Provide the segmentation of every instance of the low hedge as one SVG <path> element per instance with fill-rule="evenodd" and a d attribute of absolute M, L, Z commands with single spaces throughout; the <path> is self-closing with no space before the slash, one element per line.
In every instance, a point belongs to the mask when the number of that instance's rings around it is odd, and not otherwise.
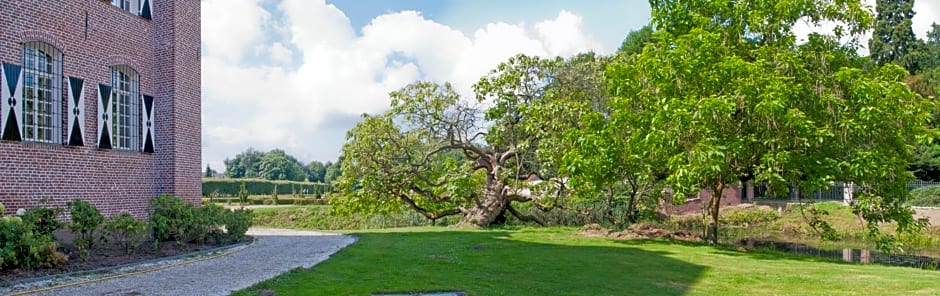
<path fill-rule="evenodd" d="M 310 197 L 306 198 L 292 197 L 279 197 L 277 201 L 278 205 L 329 205 L 329 199 L 325 198 L 316 198 Z M 218 203 L 237 204 L 241 201 L 236 197 L 222 197 L 218 198 L 202 198 L 202 204 Z M 248 205 L 273 205 L 274 203 L 273 199 L 268 196 L 253 196 L 248 199 Z"/>
<path fill-rule="evenodd" d="M 277 183 L 278 195 L 302 195 L 313 197 L 319 197 L 331 190 L 330 185 L 325 183 L 302 182 L 278 180 L 277 181 L 262 179 L 203 179 L 202 186 L 202 196 L 236 197 L 241 188 L 241 184 L 244 183 L 249 195 L 271 195 Z M 307 193 L 303 193 L 305 188 Z"/>
<path fill-rule="evenodd" d="M 915 189 L 910 192 L 910 196 L 906 203 L 911 206 L 936 207 L 940 207 L 940 186 L 929 186 Z"/>

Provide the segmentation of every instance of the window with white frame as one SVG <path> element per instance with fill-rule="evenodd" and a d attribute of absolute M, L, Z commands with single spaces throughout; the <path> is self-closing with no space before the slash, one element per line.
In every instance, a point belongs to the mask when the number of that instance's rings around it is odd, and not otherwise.
<path fill-rule="evenodd" d="M 113 149 L 128 150 L 138 150 L 140 146 L 140 112 L 139 77 L 136 71 L 128 66 L 123 65 L 111 67 L 112 97 L 110 101 L 111 105 L 111 117 L 112 145 Z"/>
<path fill-rule="evenodd" d="M 51 45 L 41 42 L 28 42 L 23 44 L 23 127 L 23 139 L 27 141 L 47 143 L 61 143 L 62 135 L 62 60 L 62 54 Z"/>
<path fill-rule="evenodd" d="M 132 13 L 136 15 L 140 11 L 138 6 L 139 4 L 139 0 L 111 0 L 111 4 L 124 10 Z"/>

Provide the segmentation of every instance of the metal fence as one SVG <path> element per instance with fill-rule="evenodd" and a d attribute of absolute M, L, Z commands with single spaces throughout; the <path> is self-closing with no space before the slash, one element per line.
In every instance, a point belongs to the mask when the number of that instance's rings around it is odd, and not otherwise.
<path fill-rule="evenodd" d="M 926 181 L 918 180 L 907 184 L 906 188 L 910 191 L 911 190 L 912 190 L 923 187 L 936 186 L 940 185 L 940 182 L 932 181 Z"/>
<path fill-rule="evenodd" d="M 754 186 L 754 198 L 757 200 L 798 200 L 798 193 L 793 186 L 788 186 L 787 191 L 779 190 L 775 192 L 769 188 L 767 184 L 759 184 Z M 803 197 L 805 200 L 826 201 L 843 201 L 845 197 L 846 184 L 842 182 L 837 182 L 827 190 L 819 190 L 815 191 L 810 194 L 804 194 Z M 910 191 L 918 188 L 932 186 L 940 186 L 940 182 L 917 180 L 906 185 L 906 188 Z M 860 186 L 855 186 L 854 191 L 856 192 L 860 190 Z"/>

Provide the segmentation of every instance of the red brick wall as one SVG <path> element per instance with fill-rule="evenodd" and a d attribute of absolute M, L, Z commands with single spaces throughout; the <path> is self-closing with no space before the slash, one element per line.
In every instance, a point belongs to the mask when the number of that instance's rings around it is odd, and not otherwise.
<path fill-rule="evenodd" d="M 687 197 L 686 202 L 681 205 L 670 205 L 666 207 L 667 214 L 681 214 L 702 213 L 703 208 L 708 205 L 712 196 L 712 191 L 703 189 L 699 193 L 697 196 Z M 737 187 L 723 189 L 723 193 L 721 201 L 721 206 L 733 206 L 741 203 L 741 190 Z"/>
<path fill-rule="evenodd" d="M 0 62 L 22 64 L 22 41 L 44 41 L 54 46 L 63 53 L 62 106 L 67 106 L 66 80 L 70 76 L 85 80 L 85 113 L 84 147 L 4 141 L 0 143 L 0 202 L 7 206 L 6 215 L 20 208 L 34 206 L 42 199 L 48 199 L 48 205 L 63 206 L 67 201 L 78 198 L 88 200 L 108 215 L 127 211 L 141 218 L 146 215 L 147 201 L 161 192 L 175 194 L 196 202 L 200 193 L 200 63 L 198 50 L 200 45 L 199 0 L 155 0 L 152 21 L 111 6 L 109 1 L 91 0 L 67 0 L 47 1 L 25 0 L 0 0 Z M 98 113 L 97 84 L 110 84 L 110 66 L 124 64 L 134 68 L 140 76 L 140 93 L 155 96 L 155 154 L 97 149 Z M 62 143 L 67 139 L 67 116 L 62 116 Z M 184 78 L 189 81 L 167 81 Z"/>

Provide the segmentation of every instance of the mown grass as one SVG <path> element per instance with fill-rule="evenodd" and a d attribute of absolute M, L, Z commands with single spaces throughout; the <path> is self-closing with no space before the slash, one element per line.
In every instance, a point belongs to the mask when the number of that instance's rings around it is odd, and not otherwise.
<path fill-rule="evenodd" d="M 940 295 L 939 272 L 909 268 L 848 264 L 768 252 L 744 252 L 702 245 L 667 241 L 619 241 L 581 236 L 572 228 L 534 228 L 473 230 L 425 227 L 354 232 L 358 241 L 312 269 L 298 269 L 238 292 L 233 295 L 257 295 L 261 289 L 275 290 L 276 295 L 368 295 L 379 292 L 409 292 L 464 291 L 471 295 L 793 295 Z"/>

